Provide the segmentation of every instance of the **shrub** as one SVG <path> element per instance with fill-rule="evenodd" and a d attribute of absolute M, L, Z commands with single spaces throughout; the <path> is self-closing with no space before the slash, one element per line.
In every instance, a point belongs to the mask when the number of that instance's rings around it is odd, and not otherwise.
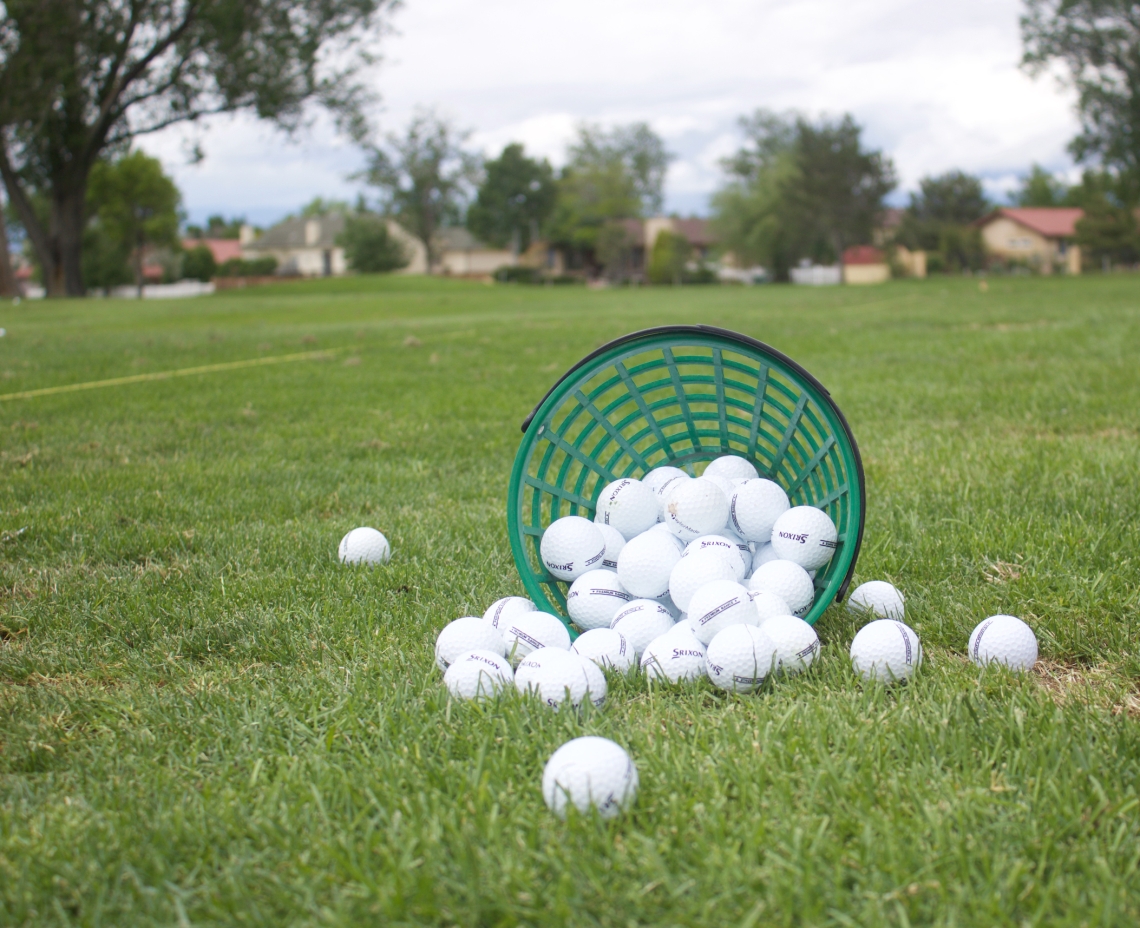
<path fill-rule="evenodd" d="M 278 263 L 276 257 L 269 256 L 250 260 L 238 258 L 229 259 L 218 268 L 216 276 L 221 277 L 247 277 L 270 276 L 276 272 Z"/>
<path fill-rule="evenodd" d="M 182 276 L 186 279 L 195 279 L 206 283 L 213 278 L 218 270 L 217 263 L 210 249 L 204 245 L 198 245 L 185 252 L 182 264 Z"/>
<path fill-rule="evenodd" d="M 337 237 L 337 243 L 344 248 L 346 260 L 352 269 L 361 273 L 388 273 L 407 266 L 409 258 L 404 247 L 389 231 L 387 222 L 383 217 L 368 213 L 358 213 L 346 217 L 344 230 Z"/>

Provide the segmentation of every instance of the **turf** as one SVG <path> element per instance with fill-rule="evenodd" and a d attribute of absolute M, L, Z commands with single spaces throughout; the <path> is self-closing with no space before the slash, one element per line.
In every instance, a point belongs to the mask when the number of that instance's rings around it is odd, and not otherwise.
<path fill-rule="evenodd" d="M 1140 663 L 1136 656 L 1140 495 L 1140 310 L 1133 276 L 1079 279 L 933 280 L 868 288 L 542 289 L 392 278 L 289 285 L 182 302 L 26 304 L 0 309 L 0 393 L 323 349 L 315 359 L 0 403 L 0 923 L 7 925 L 1122 925 L 1140 922 Z M 858 577 L 899 583 L 928 658 L 914 684 L 894 690 L 857 685 L 845 657 L 856 623 L 835 606 L 819 622 L 824 657 L 808 675 L 774 684 L 755 697 L 729 697 L 704 684 L 668 691 L 616 677 L 601 711 L 555 713 L 514 697 L 486 706 L 450 703 L 432 666 L 432 640 L 443 624 L 520 589 L 507 546 L 504 499 L 521 420 L 563 369 L 608 338 L 669 321 L 714 323 L 759 337 L 801 362 L 829 388 L 853 426 L 867 466 L 869 513 Z M 562 824 L 545 811 L 538 786 L 544 761 L 561 742 L 590 732 L 625 744 L 640 768 L 641 791 L 633 813 L 611 824 L 580 815 Z M 976 621 L 998 611 L 1022 615 L 1037 629 L 1044 659 L 1032 676 L 976 670 L 964 660 L 965 639 Z M 360 523 L 384 529 L 396 554 L 383 570 L 343 569 L 334 558 L 341 534 Z"/>

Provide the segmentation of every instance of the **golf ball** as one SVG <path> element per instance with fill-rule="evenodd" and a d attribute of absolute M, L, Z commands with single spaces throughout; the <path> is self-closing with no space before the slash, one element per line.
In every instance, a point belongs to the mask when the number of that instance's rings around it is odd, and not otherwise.
<path fill-rule="evenodd" d="M 584 633 L 573 643 L 571 650 L 592 661 L 600 667 L 611 669 L 624 673 L 635 663 L 636 657 L 624 636 L 618 631 L 608 628 L 596 628 Z"/>
<path fill-rule="evenodd" d="M 748 541 L 767 543 L 771 541 L 775 524 L 779 517 L 789 510 L 790 505 L 787 494 L 778 484 L 766 479 L 755 479 L 746 481 L 736 486 L 730 497 L 730 512 L 729 521 L 735 532 Z"/>
<path fill-rule="evenodd" d="M 770 542 L 768 543 L 758 543 L 752 558 L 752 571 L 754 572 L 760 566 L 770 561 L 779 559 Z"/>
<path fill-rule="evenodd" d="M 674 604 L 684 611 L 688 611 L 690 602 L 695 592 L 707 583 L 716 580 L 738 580 L 733 564 L 725 554 L 712 548 L 706 548 L 692 553 L 680 559 L 671 571 L 669 579 L 669 592 Z"/>
<path fill-rule="evenodd" d="M 616 572 L 599 569 L 589 571 L 578 578 L 571 586 L 567 595 L 567 610 L 571 618 L 579 628 L 586 630 L 609 627 L 615 612 L 632 598 L 622 586 Z"/>
<path fill-rule="evenodd" d="M 751 592 L 753 606 L 756 610 L 759 624 L 763 625 L 768 619 L 778 616 L 792 615 L 792 611 L 784 600 L 776 594 L 768 590 L 763 590 L 758 592 Z"/>
<path fill-rule="evenodd" d="M 506 626 L 500 625 L 499 629 L 506 644 L 507 650 L 506 654 L 512 664 L 517 666 L 519 662 L 534 650 L 547 647 L 565 650 L 570 648 L 570 639 L 568 631 L 562 621 L 552 614 L 536 611 L 516 615 Z"/>
<path fill-rule="evenodd" d="M 508 596 L 498 600 L 489 607 L 483 616 L 483 621 L 488 623 L 497 629 L 501 623 L 509 623 L 514 617 L 524 613 L 536 611 L 537 607 L 532 601 L 524 597 L 514 596 Z"/>
<path fill-rule="evenodd" d="M 752 479 L 759 476 L 756 467 L 749 461 L 741 456 L 733 455 L 725 455 L 715 459 L 709 463 L 703 476 L 716 476 L 724 478 L 730 481 L 738 479 Z"/>
<path fill-rule="evenodd" d="M 626 542 L 625 537 L 613 527 L 599 523 L 595 523 L 602 534 L 605 545 L 605 549 L 601 566 L 606 569 L 616 571 L 618 557 Z"/>
<path fill-rule="evenodd" d="M 762 628 L 774 645 L 779 669 L 784 674 L 793 675 L 807 669 L 817 656 L 820 646 L 819 638 L 813 627 L 801 619 L 789 614 L 770 618 L 763 623 Z"/>
<path fill-rule="evenodd" d="M 347 564 L 383 564 L 389 561 L 391 552 L 389 543 L 383 534 L 371 527 L 359 527 L 349 532 L 342 538 L 338 550 L 338 555 L 341 562 Z"/>
<path fill-rule="evenodd" d="M 722 629 L 711 639 L 706 651 L 706 671 L 711 682 L 719 688 L 732 692 L 753 692 L 760 686 L 767 675 L 773 670 L 777 660 L 775 646 L 764 630 L 752 625 L 737 624 Z"/>
<path fill-rule="evenodd" d="M 494 652 L 501 656 L 506 655 L 506 645 L 502 636 L 496 628 L 477 617 L 463 617 L 450 622 L 438 635 L 435 647 L 435 663 L 442 672 L 461 654 L 475 650 Z"/>
<path fill-rule="evenodd" d="M 680 558 L 681 552 L 667 532 L 651 530 L 637 536 L 626 543 L 618 557 L 617 574 L 624 588 L 633 596 L 652 599 L 668 592 L 670 573 L 673 567 Z"/>
<path fill-rule="evenodd" d="M 641 478 L 641 482 L 655 494 L 656 494 L 661 485 L 673 478 L 680 477 L 689 477 L 683 470 L 672 466 L 665 465 L 654 468 L 649 471 Z"/>
<path fill-rule="evenodd" d="M 584 814 L 594 807 L 603 819 L 614 818 L 633 804 L 639 785 L 637 769 L 625 750 L 611 740 L 595 736 L 587 736 L 574 739 L 561 746 L 549 759 L 543 771 L 542 788 L 545 804 L 560 818 L 565 818 L 571 805 Z"/>
<path fill-rule="evenodd" d="M 460 699 L 481 701 L 493 697 L 513 681 L 513 673 L 509 662 L 501 656 L 491 651 L 481 650 L 473 650 L 457 656 L 444 675 L 444 683 L 451 695 Z"/>
<path fill-rule="evenodd" d="M 666 507 L 670 496 L 675 489 L 685 483 L 689 482 L 692 478 L 682 472 L 676 475 L 671 475 L 657 486 L 655 493 L 658 506 L 658 521 L 666 522 Z"/>
<path fill-rule="evenodd" d="M 639 481 L 629 478 L 624 478 L 604 486 L 597 500 L 595 521 L 611 526 L 619 531 L 627 540 L 649 529 L 657 522 L 658 510 L 655 493 Z"/>
<path fill-rule="evenodd" d="M 878 618 L 886 618 L 900 620 L 904 620 L 904 600 L 900 591 L 887 581 L 869 581 L 858 586 L 849 596 L 846 609 L 853 614 L 863 613 L 873 615 Z"/>
<path fill-rule="evenodd" d="M 692 480 L 682 481 L 669 493 L 663 515 L 663 521 L 673 533 L 686 543 L 702 535 L 711 534 L 724 527 L 728 518 L 728 501 L 723 491 L 713 481 L 697 478 Z"/>
<path fill-rule="evenodd" d="M 515 685 L 520 693 L 535 695 L 551 708 L 557 709 L 566 701 L 575 709 L 588 699 L 598 707 L 604 702 L 606 694 L 605 678 L 599 671 L 596 675 L 589 673 L 587 665 L 594 670 L 599 670 L 593 662 L 572 651 L 555 648 L 542 648 L 534 651 L 521 660 L 514 674 Z"/>
<path fill-rule="evenodd" d="M 750 593 L 744 586 L 731 580 L 716 580 L 702 586 L 693 594 L 687 611 L 696 637 L 707 647 L 715 635 L 724 628 L 737 624 L 759 625 L 759 618 Z"/>
<path fill-rule="evenodd" d="M 778 517 L 772 529 L 771 540 L 774 550 L 780 558 L 792 561 L 807 570 L 819 569 L 829 561 L 838 545 L 836 528 L 830 517 L 821 510 L 810 506 L 798 506 L 788 510 Z"/>
<path fill-rule="evenodd" d="M 774 593 L 784 600 L 794 614 L 802 618 L 808 613 L 814 601 L 815 592 L 811 577 L 803 568 L 793 562 L 777 559 L 765 563 L 755 568 L 748 584 L 750 590 L 757 592 L 767 591 Z"/>
<path fill-rule="evenodd" d="M 610 628 L 624 637 L 633 653 L 635 659 L 640 658 L 644 650 L 649 643 L 672 628 L 674 624 L 674 618 L 665 607 L 656 601 L 645 599 L 637 599 L 627 604 L 614 615 Z"/>
<path fill-rule="evenodd" d="M 541 558 L 546 569 L 558 580 L 573 581 L 590 569 L 600 566 L 604 556 L 606 546 L 602 535 L 597 526 L 589 520 L 579 516 L 567 516 L 554 521 L 544 532 L 540 545 Z"/>
<path fill-rule="evenodd" d="M 1016 617 L 1008 615 L 995 615 L 984 620 L 973 630 L 968 642 L 968 656 L 975 665 L 984 666 L 991 663 L 998 663 L 1016 671 L 1028 671 L 1036 664 L 1038 656 L 1038 644 L 1034 632 L 1025 622 Z"/>
<path fill-rule="evenodd" d="M 904 682 L 914 674 L 921 663 L 922 657 L 921 644 L 915 632 L 902 622 L 886 619 L 871 621 L 857 633 L 851 645 L 850 656 L 854 670 L 865 680 L 878 680 L 885 683 Z"/>
<path fill-rule="evenodd" d="M 706 674 L 705 658 L 706 648 L 693 633 L 684 629 L 674 629 L 653 640 L 641 656 L 640 665 L 650 680 L 661 680 L 673 683 L 696 680 Z"/>
<path fill-rule="evenodd" d="M 712 550 L 722 554 L 733 567 L 734 577 L 737 581 L 742 581 L 746 575 L 748 563 L 745 555 L 748 549 L 744 547 L 743 552 L 736 541 L 721 535 L 705 535 L 691 541 L 685 548 L 682 554 L 682 559 L 695 552 L 706 550 Z"/>

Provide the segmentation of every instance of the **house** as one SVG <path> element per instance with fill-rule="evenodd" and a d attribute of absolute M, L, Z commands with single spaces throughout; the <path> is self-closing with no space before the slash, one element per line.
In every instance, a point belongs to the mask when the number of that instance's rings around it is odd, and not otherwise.
<path fill-rule="evenodd" d="M 871 245 L 861 245 L 847 248 L 842 254 L 842 279 L 845 284 L 855 285 L 881 283 L 890 279 L 890 269 L 883 251 Z"/>
<path fill-rule="evenodd" d="M 980 229 L 984 247 L 990 255 L 1010 261 L 1024 264 L 1043 274 L 1058 272 L 1077 274 L 1081 269 L 1080 247 L 1072 243 L 1076 235 L 1075 225 L 1083 216 L 1083 210 L 1076 208 L 1050 207 L 1016 208 L 1009 207 L 996 209 L 973 224 Z"/>
<path fill-rule="evenodd" d="M 287 219 L 268 229 L 258 238 L 249 226 L 242 226 L 240 244 L 242 256 L 251 260 L 273 256 L 277 261 L 277 272 L 284 276 L 340 276 L 347 270 L 343 247 L 337 244 L 336 239 L 344 231 L 345 215 L 339 212 L 331 212 L 323 216 Z"/>
<path fill-rule="evenodd" d="M 210 250 L 215 262 L 219 267 L 230 260 L 243 258 L 242 242 L 237 239 L 199 238 L 197 239 L 183 239 L 182 244 L 183 250 L 190 250 L 197 247 L 204 246 Z"/>
<path fill-rule="evenodd" d="M 508 250 L 494 248 L 478 240 L 464 227 L 448 227 L 439 230 L 435 238 L 440 259 L 440 269 L 444 275 L 462 277 L 489 278 L 498 268 L 519 264 L 517 256 Z"/>

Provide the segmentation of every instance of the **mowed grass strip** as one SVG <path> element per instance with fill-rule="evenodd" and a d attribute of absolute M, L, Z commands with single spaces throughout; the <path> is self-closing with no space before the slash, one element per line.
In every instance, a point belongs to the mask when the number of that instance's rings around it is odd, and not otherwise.
<path fill-rule="evenodd" d="M 1073 280 L 930 281 L 862 289 L 737 288 L 594 291 L 365 279 L 295 285 L 176 303 L 23 304 L 0 317 L 0 392 L 337 347 L 336 357 L 4 403 L 0 415 L 0 923 L 22 925 L 120 924 L 1119 925 L 1140 921 L 1140 705 L 1136 640 L 1140 437 L 1137 283 L 1124 276 Z M 523 417 L 564 369 L 602 342 L 633 329 L 672 322 L 717 324 L 761 338 L 800 361 L 829 388 L 854 427 L 867 467 L 869 516 L 858 576 L 896 581 L 928 654 L 922 674 L 897 692 L 857 684 L 845 654 L 858 623 L 836 606 L 819 623 L 824 655 L 809 675 L 769 685 L 758 697 L 727 697 L 705 684 L 672 690 L 614 677 L 602 711 L 554 713 L 514 696 L 484 707 L 450 702 L 432 665 L 432 641 L 443 624 L 520 589 L 505 536 L 505 491 Z M 561 742 L 587 732 L 614 738 L 638 761 L 642 789 L 633 813 L 614 823 L 550 817 L 538 791 L 543 763 Z M 1002 610 L 1026 617 L 1038 632 L 1044 661 L 1033 676 L 975 670 L 964 658 L 965 637 L 980 618 Z M 385 570 L 343 569 L 334 558 L 340 535 L 360 523 L 384 529 L 396 552 Z"/>

